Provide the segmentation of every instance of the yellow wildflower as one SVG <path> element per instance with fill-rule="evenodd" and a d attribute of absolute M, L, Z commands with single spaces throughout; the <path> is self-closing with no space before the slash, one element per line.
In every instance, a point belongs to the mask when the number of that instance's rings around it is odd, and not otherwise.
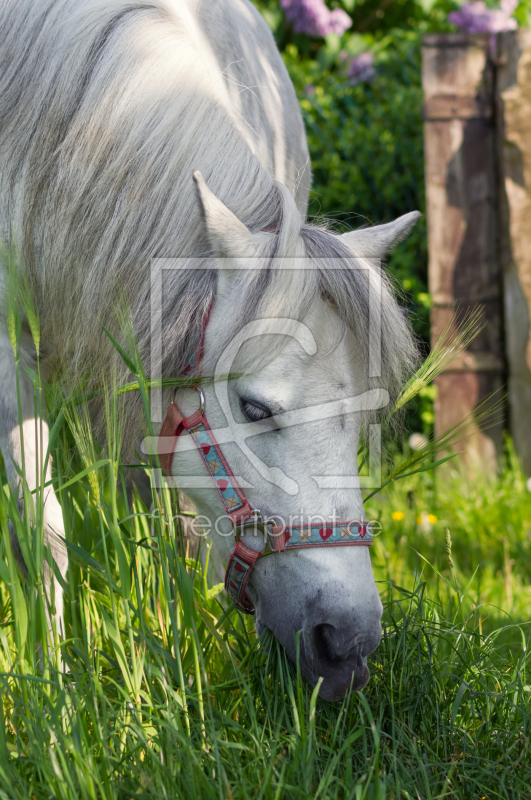
<path fill-rule="evenodd" d="M 436 523 L 438 518 L 434 514 L 430 514 L 424 511 L 422 511 L 420 515 L 415 519 L 418 525 L 428 526 Z"/>
<path fill-rule="evenodd" d="M 405 518 L 405 514 L 403 512 L 399 511 L 394 511 L 391 516 L 393 520 L 397 521 L 401 521 Z"/>

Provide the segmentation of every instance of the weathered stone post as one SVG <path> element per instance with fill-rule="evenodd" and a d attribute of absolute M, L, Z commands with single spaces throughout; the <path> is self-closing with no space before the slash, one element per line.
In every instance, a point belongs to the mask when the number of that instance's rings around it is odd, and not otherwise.
<path fill-rule="evenodd" d="M 503 327 L 502 275 L 498 251 L 499 204 L 496 162 L 495 99 L 495 67 L 491 55 L 491 41 L 488 35 L 446 34 L 425 36 L 423 43 L 423 68 L 426 186 L 430 290 L 433 302 L 431 317 L 433 343 L 455 315 L 458 319 L 478 305 L 487 324 L 482 332 L 459 359 L 451 363 L 437 380 L 438 394 L 435 406 L 436 433 L 444 430 L 471 414 L 490 395 L 501 390 L 505 382 Z M 502 443 L 503 420 L 482 434 L 476 427 L 473 436 L 462 441 L 459 446 L 473 460 L 493 463 Z"/>

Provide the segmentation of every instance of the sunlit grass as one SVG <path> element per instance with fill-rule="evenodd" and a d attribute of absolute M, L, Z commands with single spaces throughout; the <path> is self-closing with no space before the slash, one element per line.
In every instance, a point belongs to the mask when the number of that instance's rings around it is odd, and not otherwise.
<path fill-rule="evenodd" d="M 447 596 L 450 603 L 453 594 L 446 581 L 453 582 L 446 551 L 445 530 L 451 531 L 453 557 L 460 590 L 464 589 L 475 572 L 475 578 L 468 588 L 466 602 L 468 608 L 483 606 L 483 619 L 495 619 L 497 623 L 507 615 L 514 619 L 526 621 L 531 619 L 531 493 L 526 487 L 526 478 L 516 457 L 511 442 L 507 441 L 505 455 L 498 475 L 472 468 L 455 459 L 444 466 L 444 472 L 426 472 L 405 478 L 398 484 L 391 484 L 366 505 L 369 518 L 378 519 L 382 526 L 382 535 L 377 539 L 373 548 L 373 563 L 380 576 L 387 577 L 389 568 L 395 580 L 411 586 L 414 570 L 423 575 L 430 585 L 437 584 L 437 592 Z"/>
<path fill-rule="evenodd" d="M 54 435 L 55 481 L 64 512 L 71 557 L 66 593 L 67 632 L 61 652 L 70 672 L 61 673 L 51 653 L 38 657 L 43 628 L 32 578 L 25 584 L 19 577 L 9 551 L 6 520 L 17 515 L 16 507 L 3 494 L 0 605 L 1 614 L 0 659 L 4 722 L 0 727 L 0 797 L 11 798 L 249 797 L 337 798 L 414 797 L 522 797 L 531 776 L 527 750 L 530 690 L 526 679 L 528 626 L 520 623 L 528 618 L 531 504 L 522 475 L 513 461 L 498 480 L 482 483 L 456 474 L 437 484 L 430 472 L 417 474 L 389 487 L 371 502 L 384 527 L 372 551 L 385 609 L 385 636 L 372 661 L 370 686 L 335 705 L 318 700 L 274 640 L 257 642 L 250 617 L 241 617 L 205 579 L 201 557 L 190 557 L 172 518 L 179 512 L 170 493 L 156 495 L 151 513 L 137 496 L 118 491 L 124 481 L 116 441 L 103 458 L 80 412 L 70 409 Z M 452 529 L 454 572 L 450 569 L 444 531 Z M 114 403 L 108 407 L 110 437 L 119 429 Z M 506 571 L 505 536 L 509 535 L 510 579 Z M 438 521 L 424 524 L 423 510 Z M 74 457 L 73 444 L 85 440 Z"/>
<path fill-rule="evenodd" d="M 372 680 L 366 689 L 332 705 L 319 700 L 271 635 L 257 642 L 251 618 L 238 615 L 218 586 L 210 586 L 203 550 L 183 540 L 176 494 L 166 490 L 153 491 L 149 509 L 136 490 L 128 492 L 120 452 L 123 424 L 113 383 L 102 394 L 107 421 L 105 449 L 94 440 L 87 408 L 80 400 L 65 402 L 58 391 L 49 392 L 50 451 L 54 460 L 53 484 L 63 509 L 70 563 L 65 588 L 66 630 L 64 640 L 47 641 L 41 490 L 35 494 L 37 513 L 31 517 L 27 487 L 23 518 L 6 485 L 0 493 L 0 681 L 2 688 L 0 731 L 0 797 L 20 800 L 121 798 L 368 798 L 517 798 L 525 796 L 531 777 L 529 750 L 530 684 L 527 679 L 531 511 L 531 495 L 510 446 L 501 476 L 490 480 L 447 465 L 443 480 L 424 468 L 417 454 L 401 453 L 387 475 L 412 473 L 390 483 L 368 502 L 367 515 L 383 524 L 373 548 L 373 563 L 385 608 L 383 641 L 371 659 Z M 27 582 L 20 576 L 9 545 L 8 520 L 14 525 L 28 564 Z M 147 411 L 148 381 L 134 359 L 130 364 Z M 38 412 L 42 394 L 38 374 L 34 377 Z M 14 350 L 20 326 L 14 311 Z"/>

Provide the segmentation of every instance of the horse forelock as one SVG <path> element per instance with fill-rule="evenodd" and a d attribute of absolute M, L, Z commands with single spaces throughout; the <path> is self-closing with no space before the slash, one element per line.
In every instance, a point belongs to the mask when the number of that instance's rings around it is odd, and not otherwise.
<path fill-rule="evenodd" d="M 277 184 L 274 188 L 276 217 L 274 229 L 259 238 L 258 256 L 233 279 L 237 285 L 231 295 L 230 311 L 211 357 L 211 366 L 219 354 L 242 328 L 252 320 L 283 317 L 303 321 L 317 301 L 322 301 L 340 318 L 342 335 L 348 330 L 353 333 L 367 373 L 373 377 L 367 384 L 377 387 L 384 386 L 389 393 L 391 403 L 398 394 L 415 366 L 417 355 L 415 344 L 406 314 L 397 301 L 395 287 L 377 259 L 354 255 L 340 235 L 324 222 L 320 224 L 305 223 L 301 218 L 292 196 L 286 188 Z M 280 340 L 265 353 L 258 340 L 248 354 L 256 367 L 270 359 L 287 343 Z"/>

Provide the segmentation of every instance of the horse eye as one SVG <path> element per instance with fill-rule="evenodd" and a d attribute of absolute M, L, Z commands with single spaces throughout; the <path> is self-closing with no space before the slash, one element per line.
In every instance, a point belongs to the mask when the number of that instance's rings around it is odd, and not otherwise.
<path fill-rule="evenodd" d="M 266 407 L 247 400 L 244 398 L 240 398 L 240 406 L 243 414 L 249 422 L 257 422 L 263 420 L 272 416 L 272 412 Z"/>

